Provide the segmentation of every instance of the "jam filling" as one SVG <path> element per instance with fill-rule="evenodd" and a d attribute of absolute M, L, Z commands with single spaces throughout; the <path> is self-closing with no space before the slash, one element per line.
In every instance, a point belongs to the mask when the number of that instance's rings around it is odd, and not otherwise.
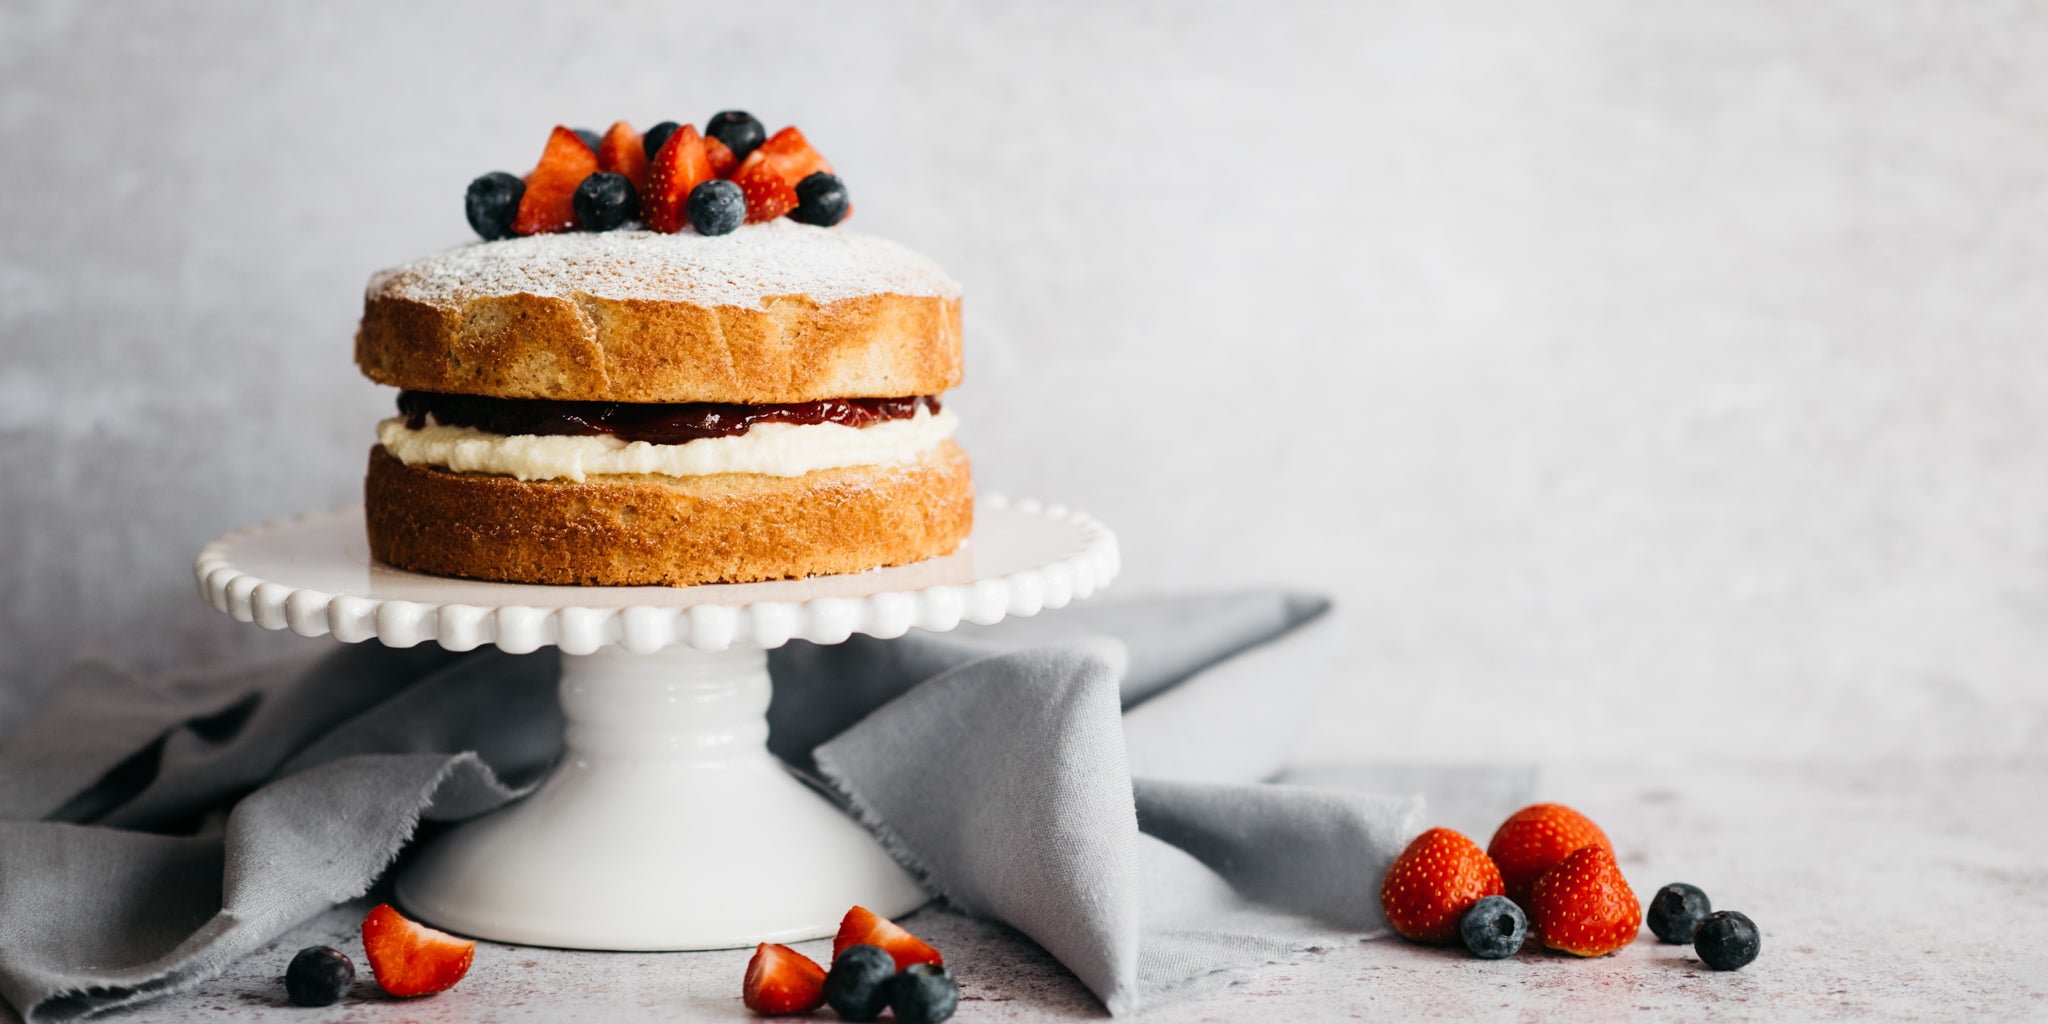
<path fill-rule="evenodd" d="M 655 444 L 680 444 L 699 439 L 739 435 L 759 423 L 817 424 L 832 423 L 858 428 L 889 420 L 912 418 L 921 407 L 937 414 L 941 406 L 936 396 L 832 399 L 792 404 L 753 405 L 709 403 L 669 404 L 498 398 L 405 390 L 398 395 L 398 408 L 412 430 L 425 427 L 429 416 L 440 425 L 469 427 L 498 435 L 613 435 L 625 441 L 643 441 Z"/>

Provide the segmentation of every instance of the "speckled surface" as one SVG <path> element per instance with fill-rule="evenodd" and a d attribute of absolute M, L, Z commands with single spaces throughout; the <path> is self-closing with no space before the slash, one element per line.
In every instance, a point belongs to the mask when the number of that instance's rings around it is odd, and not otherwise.
<path fill-rule="evenodd" d="M 1677 879 L 1700 884 L 1725 908 L 1749 912 L 1765 934 L 1760 960 L 1734 974 L 1706 971 L 1681 947 L 1661 945 L 1647 932 L 1619 955 L 1588 961 L 1532 951 L 1499 963 L 1387 939 L 1313 950 L 1251 971 L 1245 979 L 1139 1015 L 1156 1021 L 1520 1020 L 1799 1020 L 2036 1019 L 2048 1013 L 2048 826 L 2037 813 L 2048 762 L 2003 765 L 1820 770 L 1790 766 L 1664 771 L 1583 768 L 1503 775 L 1533 782 L 1534 796 L 1571 802 L 1603 822 L 1638 893 Z M 471 976 L 449 994 L 403 1002 L 379 998 L 366 977 L 350 1001 L 322 1011 L 286 1005 L 279 979 L 292 951 L 305 944 L 332 943 L 361 960 L 353 930 L 363 907 L 349 905 L 315 920 L 203 988 L 106 1020 L 281 1022 L 610 1022 L 751 1019 L 737 998 L 747 952 L 608 955 L 483 945 Z M 966 990 L 958 1021 L 1047 1021 L 1102 1017 L 1098 1004 L 1057 964 L 1013 932 L 929 908 L 907 922 L 946 951 Z M 1506 802 L 1523 799 L 1522 785 L 1467 786 L 1438 803 L 1433 820 L 1484 836 Z M 816 958 L 830 954 L 823 941 L 798 946 Z"/>

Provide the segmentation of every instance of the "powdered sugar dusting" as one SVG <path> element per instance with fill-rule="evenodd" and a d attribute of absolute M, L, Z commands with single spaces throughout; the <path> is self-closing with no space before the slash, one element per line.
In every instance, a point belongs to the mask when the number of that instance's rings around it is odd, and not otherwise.
<path fill-rule="evenodd" d="M 540 296 L 683 301 L 702 305 L 762 308 L 764 297 L 805 294 L 822 303 L 879 293 L 956 298 L 961 289 L 932 261 L 895 243 L 839 228 L 824 228 L 779 220 L 743 227 L 726 236 L 706 237 L 687 230 L 673 235 L 637 230 L 540 235 L 464 245 L 372 276 L 368 293 L 447 307 L 480 297 L 526 293 Z"/>

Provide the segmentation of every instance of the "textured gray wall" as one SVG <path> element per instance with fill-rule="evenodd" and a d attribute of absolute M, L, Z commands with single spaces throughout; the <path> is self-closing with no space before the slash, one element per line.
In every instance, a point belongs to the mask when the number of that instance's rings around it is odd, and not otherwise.
<path fill-rule="evenodd" d="M 474 173 L 529 167 L 550 124 L 699 119 L 726 105 L 801 124 L 850 181 L 862 228 L 934 255 L 968 286 L 969 384 L 955 396 L 983 486 L 1085 506 L 1121 530 L 1129 591 L 1278 581 L 1339 596 L 1339 684 L 1312 750 L 1393 757 L 2012 756 L 2048 741 L 2048 344 L 2048 6 L 1983 2 L 1337 3 L 1326 5 L 591 5 L 554 3 L 97 5 L 0 1 L 0 722 L 19 709 L 81 644 L 161 667 L 313 644 L 228 623 L 193 597 L 187 567 L 199 544 L 230 527 L 351 500 L 385 392 L 357 379 L 347 356 L 362 281 L 371 270 L 467 238 L 458 197 Z"/>

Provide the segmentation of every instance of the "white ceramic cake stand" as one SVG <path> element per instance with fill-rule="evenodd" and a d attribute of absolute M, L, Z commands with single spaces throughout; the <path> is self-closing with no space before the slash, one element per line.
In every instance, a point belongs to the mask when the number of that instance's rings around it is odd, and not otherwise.
<path fill-rule="evenodd" d="M 1028 615 L 1087 596 L 1115 575 L 1119 557 L 1113 534 L 1092 519 L 1057 506 L 982 497 L 971 539 L 954 555 L 905 566 L 797 581 L 688 587 L 587 588 L 502 584 L 427 576 L 385 567 L 370 559 L 359 507 L 236 531 L 205 547 L 194 566 L 202 592 L 221 612 L 270 629 L 405 647 L 432 640 L 456 652 L 490 644 L 517 654 L 556 644 L 564 653 L 560 696 L 566 720 L 564 756 L 537 790 L 519 803 L 459 825 L 430 843 L 396 881 L 400 903 L 433 924 L 466 935 L 529 945 L 610 950 L 712 949 L 827 936 L 852 904 L 895 916 L 923 902 L 919 888 L 865 830 L 766 751 L 767 651 L 795 639 L 833 645 L 859 633 L 885 638 Z"/>

